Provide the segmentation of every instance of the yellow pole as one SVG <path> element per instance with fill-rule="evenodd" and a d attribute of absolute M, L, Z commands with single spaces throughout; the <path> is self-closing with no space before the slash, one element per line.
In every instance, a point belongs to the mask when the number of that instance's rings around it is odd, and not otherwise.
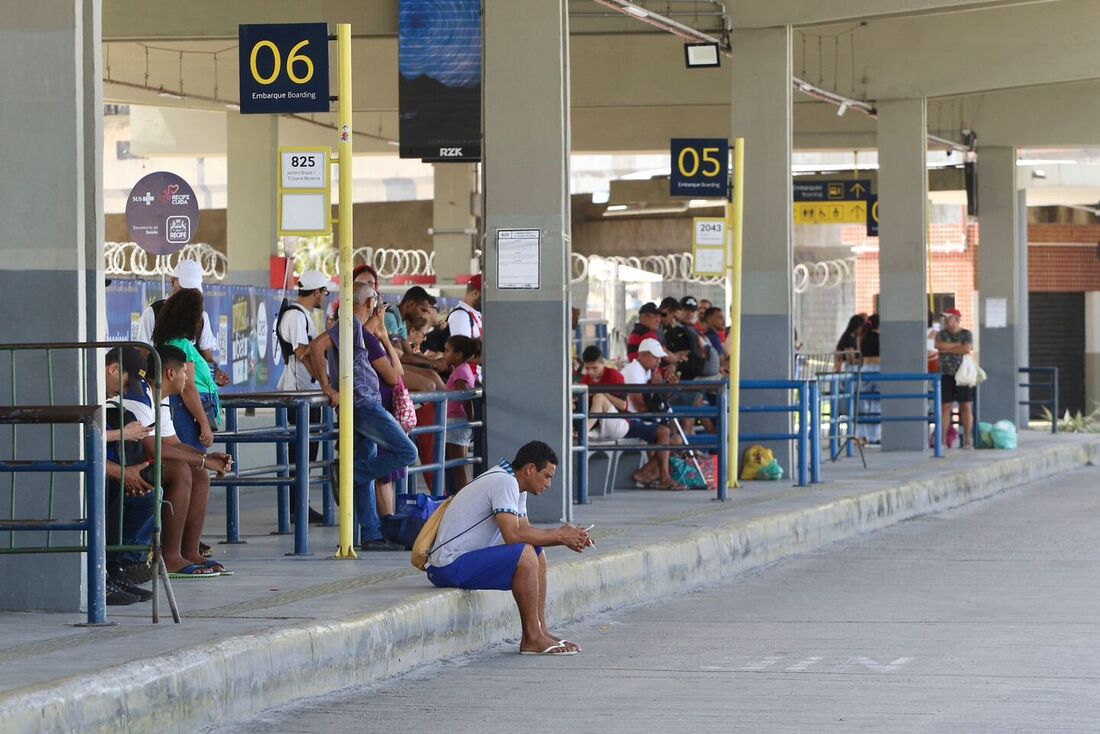
<path fill-rule="evenodd" d="M 733 189 L 733 199 L 726 206 L 726 225 L 729 247 L 727 262 L 727 289 L 730 294 L 731 321 L 728 341 L 730 355 L 729 404 L 728 488 L 738 489 L 739 441 L 740 378 L 742 285 L 742 258 L 744 206 L 744 138 L 736 138 L 734 142 Z"/>
<path fill-rule="evenodd" d="M 353 544 L 353 460 L 353 443 L 354 429 L 353 400 L 354 390 L 353 367 L 354 337 L 352 262 L 353 240 L 353 155 L 352 134 L 353 114 L 352 97 L 351 24 L 337 24 L 339 127 L 338 159 L 339 163 L 339 264 L 340 286 L 339 337 L 339 421 L 339 495 L 340 499 L 339 546 L 336 557 L 342 559 L 353 559 L 357 557 Z"/>

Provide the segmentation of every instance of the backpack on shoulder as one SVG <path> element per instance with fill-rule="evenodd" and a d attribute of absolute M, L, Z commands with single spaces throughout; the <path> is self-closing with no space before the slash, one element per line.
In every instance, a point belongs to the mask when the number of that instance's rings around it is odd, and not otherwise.
<path fill-rule="evenodd" d="M 280 330 L 282 321 L 286 314 L 292 310 L 297 310 L 308 320 L 310 316 L 305 309 L 295 303 L 291 303 L 288 299 L 284 298 L 279 310 L 275 323 L 274 330 L 280 349 L 284 364 L 289 364 L 289 359 L 294 353 L 294 347 L 282 337 Z"/>
<path fill-rule="evenodd" d="M 474 316 L 468 311 L 457 307 L 448 312 L 448 325 L 441 328 L 435 329 L 425 336 L 424 345 L 424 349 L 428 351 L 442 353 L 444 350 L 446 342 L 450 338 L 451 334 L 449 323 L 449 317 L 456 311 L 461 310 L 469 317 L 471 333 L 475 324 Z"/>

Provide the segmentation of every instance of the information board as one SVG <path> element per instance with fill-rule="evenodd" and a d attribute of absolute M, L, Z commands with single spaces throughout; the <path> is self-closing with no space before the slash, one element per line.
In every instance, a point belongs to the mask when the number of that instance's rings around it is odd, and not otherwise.
<path fill-rule="evenodd" d="M 671 166 L 670 177 L 670 195 L 696 198 L 717 197 L 727 197 L 729 190 L 729 141 L 725 139 L 672 139 L 670 145 Z"/>
<path fill-rule="evenodd" d="M 332 231 L 330 193 L 329 150 L 324 148 L 280 147 L 279 151 L 278 230 L 280 236 L 309 236 L 330 235 Z"/>
<path fill-rule="evenodd" d="M 726 224 L 725 220 L 721 218 L 694 218 L 693 223 L 693 258 L 692 273 L 697 276 L 722 276 L 726 274 L 727 264 L 727 247 Z"/>
<path fill-rule="evenodd" d="M 240 110 L 242 114 L 271 114 L 325 112 L 330 110 L 328 27 L 326 23 L 300 23 L 296 24 L 243 24 L 239 26 L 239 64 Z"/>

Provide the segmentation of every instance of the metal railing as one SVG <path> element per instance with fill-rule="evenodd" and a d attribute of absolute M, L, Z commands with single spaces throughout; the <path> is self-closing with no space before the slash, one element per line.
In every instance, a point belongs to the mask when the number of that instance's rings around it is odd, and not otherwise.
<path fill-rule="evenodd" d="M 818 384 L 814 380 L 800 379 L 796 380 L 741 380 L 740 385 L 741 391 L 751 391 L 778 390 L 786 392 L 797 391 L 796 403 L 792 404 L 788 400 L 781 403 L 761 405 L 741 405 L 740 414 L 794 414 L 799 417 L 794 432 L 778 433 L 754 433 L 742 431 L 739 436 L 739 444 L 772 441 L 789 441 L 793 440 L 797 442 L 797 466 L 798 486 L 803 487 L 808 485 L 811 471 L 811 455 L 819 455 L 818 446 L 810 442 L 819 440 L 819 431 L 813 431 L 810 408 Z"/>
<path fill-rule="evenodd" d="M 728 393 L 726 380 L 698 380 L 676 384 L 612 385 L 587 385 L 587 394 L 612 393 L 631 393 L 662 394 L 712 392 L 717 393 L 716 403 L 697 407 L 671 406 L 662 411 L 654 410 L 632 413 L 595 413 L 588 410 L 587 400 L 583 400 L 583 413 L 573 413 L 574 423 L 583 415 L 585 422 L 577 429 L 583 437 L 586 458 L 593 451 L 619 452 L 628 451 L 691 451 L 699 449 L 714 451 L 719 459 L 717 478 L 717 499 L 723 501 L 728 498 L 726 483 L 728 455 Z M 683 444 L 625 444 L 589 441 L 587 434 L 587 419 L 614 419 L 676 422 L 680 419 L 713 419 L 718 433 L 689 435 Z M 579 502 L 583 504 L 588 501 L 587 466 L 584 473 L 585 483 L 578 488 Z M 574 387 L 574 395 L 582 394 Z M 578 451 L 576 443 L 571 452 Z"/>
<path fill-rule="evenodd" d="M 446 497 L 446 470 L 457 467 L 485 465 L 483 430 L 484 392 L 482 387 L 474 390 L 409 393 L 414 405 L 436 405 L 436 422 L 428 425 L 418 425 L 408 433 L 413 438 L 422 435 L 437 435 L 434 462 L 408 467 L 402 492 L 408 493 L 410 477 L 432 472 L 432 495 L 437 498 Z M 446 455 L 446 440 L 448 432 L 467 428 L 474 429 L 474 453 L 462 458 L 447 460 Z M 450 403 L 456 401 L 462 402 L 471 401 L 474 408 L 474 419 L 447 424 L 447 409 Z"/>
<path fill-rule="evenodd" d="M 877 383 L 901 383 L 908 382 L 929 383 L 929 388 L 922 392 L 882 392 L 878 390 L 861 390 L 856 394 L 863 399 L 880 400 L 918 400 L 923 401 L 924 410 L 918 415 L 904 415 L 885 416 L 878 413 L 870 414 L 857 414 L 856 424 L 879 424 L 889 422 L 920 422 L 934 426 L 933 445 L 935 457 L 943 456 L 942 397 L 941 378 L 938 373 L 885 373 L 877 372 L 870 381 Z M 851 393 L 853 389 L 843 387 L 845 382 L 858 381 L 862 380 L 863 376 L 852 373 L 819 374 L 816 381 L 823 384 L 837 385 L 837 391 L 841 393 Z M 932 411 L 928 412 L 927 405 L 928 400 L 932 400 Z"/>
<path fill-rule="evenodd" d="M 588 481 L 588 466 L 589 438 L 587 426 L 589 418 L 589 389 L 587 385 L 573 385 L 571 391 L 572 398 L 574 402 L 571 416 L 572 424 L 572 434 L 570 454 L 573 468 L 573 474 L 576 478 L 577 484 L 577 504 L 584 505 L 590 504 Z"/>
<path fill-rule="evenodd" d="M 0 473 L 11 474 L 7 520 L 0 520 L 0 530 L 8 530 L 8 547 L 0 549 L 0 554 L 86 553 L 86 603 L 87 625 L 106 624 L 106 565 L 108 552 L 143 552 L 152 554 L 154 563 L 152 621 L 159 622 L 158 580 L 164 581 L 174 621 L 180 621 L 160 548 L 160 508 L 163 498 L 160 455 L 161 437 L 160 412 L 154 408 L 153 505 L 153 531 L 149 545 L 124 544 L 125 482 L 118 480 L 118 543 L 107 545 L 106 447 L 100 430 L 102 398 L 89 399 L 87 386 L 90 360 L 99 366 L 103 361 L 102 350 L 136 347 L 149 350 L 155 373 L 159 376 L 161 369 L 159 355 L 147 344 L 139 342 L 60 342 L 0 345 L 0 352 L 9 352 L 10 405 L 0 407 L 0 425 L 9 426 L 11 432 L 10 457 L 0 461 Z M 19 474 L 48 474 L 45 518 L 17 518 Z M 20 405 L 17 353 L 42 352 L 43 361 L 34 372 L 37 378 L 45 377 L 45 405 Z M 55 474 L 82 473 L 84 478 L 81 500 L 82 518 L 65 520 L 54 517 L 57 504 Z M 77 377 L 75 381 L 77 404 L 57 405 L 54 378 L 54 352 L 76 352 Z M 49 426 L 49 459 L 28 459 L 19 458 L 19 426 Z M 81 425 L 80 459 L 57 459 L 57 427 L 63 425 Z M 46 545 L 20 546 L 15 545 L 15 532 L 44 532 Z M 53 532 L 82 532 L 80 543 L 55 546 Z M 125 477 L 126 457 L 121 430 L 126 424 L 119 416 L 119 461 L 121 476 Z M 153 386 L 153 405 L 160 405 L 159 378 Z M 118 395 L 120 410 L 123 396 Z"/>
<path fill-rule="evenodd" d="M 314 484 L 324 484 L 324 511 L 326 524 L 334 524 L 331 475 L 311 476 L 311 467 L 331 468 L 333 460 L 333 442 L 338 438 L 327 397 L 316 391 L 292 392 L 245 393 L 222 396 L 221 404 L 226 416 L 226 430 L 215 432 L 215 441 L 225 444 L 227 453 L 235 456 L 240 443 L 275 445 L 277 463 L 242 469 L 236 464 L 227 476 L 211 479 L 211 486 L 224 486 L 226 490 L 226 544 L 241 544 L 239 487 L 273 487 L 277 489 L 277 534 L 290 534 L 290 486 L 296 487 L 296 499 L 293 556 L 311 555 L 308 534 L 309 487 Z M 275 409 L 275 425 L 241 430 L 239 426 L 238 409 Z M 311 442 L 321 442 L 324 452 L 322 461 L 315 464 L 310 461 L 309 450 Z M 310 408 L 325 408 L 323 423 L 315 428 L 310 424 Z M 296 448 L 296 463 L 291 467 L 288 448 L 292 443 Z M 293 427 L 288 416 L 294 411 L 295 419 Z"/>
<path fill-rule="evenodd" d="M 1028 382 L 1019 383 L 1019 387 L 1028 389 L 1028 399 L 1019 401 L 1019 405 L 1029 407 L 1029 419 L 1031 416 L 1030 406 L 1047 407 L 1050 411 L 1052 418 L 1051 432 L 1056 435 L 1059 431 L 1059 420 L 1060 416 L 1059 401 L 1059 369 L 1055 367 L 1020 367 L 1018 373 L 1028 376 Z M 1032 396 L 1032 391 L 1035 387 L 1049 391 L 1049 398 L 1036 400 Z M 1032 382 L 1032 375 L 1036 376 L 1043 375 L 1049 376 L 1049 380 L 1045 382 Z"/>

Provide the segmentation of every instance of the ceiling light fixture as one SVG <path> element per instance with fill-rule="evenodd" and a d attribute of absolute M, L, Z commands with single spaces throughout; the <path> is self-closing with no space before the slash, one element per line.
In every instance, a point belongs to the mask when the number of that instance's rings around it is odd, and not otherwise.
<path fill-rule="evenodd" d="M 631 4 L 624 4 L 625 11 L 630 14 L 641 19 L 648 18 L 650 14 L 647 9 Z"/>

